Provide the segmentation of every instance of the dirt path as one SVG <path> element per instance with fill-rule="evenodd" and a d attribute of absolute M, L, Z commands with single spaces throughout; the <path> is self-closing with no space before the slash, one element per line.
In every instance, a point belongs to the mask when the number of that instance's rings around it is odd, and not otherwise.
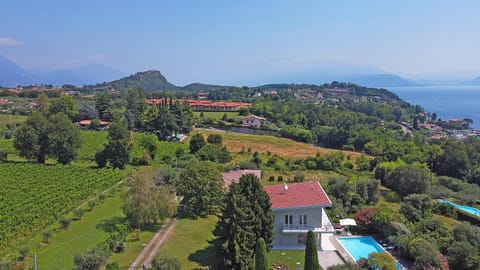
<path fill-rule="evenodd" d="M 176 218 L 172 219 L 167 219 L 151 240 L 145 247 L 130 267 L 130 269 L 137 269 L 142 266 L 149 267 L 153 258 L 158 251 L 161 246 L 170 235 L 174 228 L 177 222 Z"/>

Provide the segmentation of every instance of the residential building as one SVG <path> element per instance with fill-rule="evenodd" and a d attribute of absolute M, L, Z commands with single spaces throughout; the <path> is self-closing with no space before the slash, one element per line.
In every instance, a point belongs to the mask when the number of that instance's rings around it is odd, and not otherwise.
<path fill-rule="evenodd" d="M 318 247 L 324 250 L 334 250 L 329 240 L 334 233 L 334 229 L 330 220 L 325 210 L 326 207 L 331 207 L 332 203 L 319 182 L 307 182 L 303 183 L 297 183 L 280 185 L 266 186 L 263 189 L 268 193 L 272 205 L 272 209 L 275 216 L 273 249 L 305 249 L 307 231 L 311 230 L 315 233 Z"/>
<path fill-rule="evenodd" d="M 242 125 L 245 127 L 261 127 L 263 126 L 265 121 L 266 121 L 266 118 L 254 115 L 250 115 L 245 117 L 242 119 Z"/>

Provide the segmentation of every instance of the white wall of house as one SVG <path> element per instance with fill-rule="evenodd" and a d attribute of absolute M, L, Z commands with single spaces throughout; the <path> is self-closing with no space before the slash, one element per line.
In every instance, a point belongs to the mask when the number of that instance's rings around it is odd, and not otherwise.
<path fill-rule="evenodd" d="M 242 120 L 242 124 L 245 126 L 250 126 L 261 127 L 263 124 L 263 120 L 261 120 L 256 118 L 250 117 L 251 118 L 246 118 Z"/>
<path fill-rule="evenodd" d="M 319 228 L 328 224 L 330 224 L 329 220 L 325 221 L 322 220 L 322 216 L 327 217 L 323 207 L 318 206 L 314 207 L 303 207 L 280 209 L 272 209 L 275 216 L 273 249 L 282 249 L 286 248 L 297 249 L 304 248 L 307 231 L 310 229 Z M 289 229 L 288 232 L 284 232 L 284 224 L 288 224 Z M 320 235 L 318 232 L 317 237 L 317 246 L 319 246 L 319 239 Z M 285 216 L 288 216 L 287 221 L 285 220 Z M 306 215 L 306 222 L 303 220 Z"/>

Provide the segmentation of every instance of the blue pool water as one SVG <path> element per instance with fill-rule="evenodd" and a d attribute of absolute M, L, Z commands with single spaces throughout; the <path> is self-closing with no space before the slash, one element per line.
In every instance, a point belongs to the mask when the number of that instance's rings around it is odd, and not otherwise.
<path fill-rule="evenodd" d="M 357 261 L 361 258 L 368 258 L 369 253 L 380 252 L 386 252 L 372 237 L 368 236 L 364 237 L 344 237 L 338 238 L 338 240 L 352 257 Z M 404 267 L 397 260 L 396 265 L 397 269 L 403 269 Z"/>
<path fill-rule="evenodd" d="M 447 200 L 439 200 L 439 202 L 451 205 L 456 208 L 460 210 L 473 215 L 478 216 L 480 217 L 480 211 L 479 209 L 467 206 L 461 205 L 456 204 Z"/>

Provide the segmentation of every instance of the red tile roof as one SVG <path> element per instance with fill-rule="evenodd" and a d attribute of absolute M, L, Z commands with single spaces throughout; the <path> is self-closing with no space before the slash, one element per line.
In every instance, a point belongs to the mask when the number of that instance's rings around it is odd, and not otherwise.
<path fill-rule="evenodd" d="M 287 184 L 288 189 L 285 189 L 285 185 L 264 186 L 264 190 L 268 193 L 273 209 L 286 208 L 302 207 L 311 206 L 331 206 L 331 202 L 327 195 L 321 186 L 319 182 L 307 182 L 303 183 Z"/>

